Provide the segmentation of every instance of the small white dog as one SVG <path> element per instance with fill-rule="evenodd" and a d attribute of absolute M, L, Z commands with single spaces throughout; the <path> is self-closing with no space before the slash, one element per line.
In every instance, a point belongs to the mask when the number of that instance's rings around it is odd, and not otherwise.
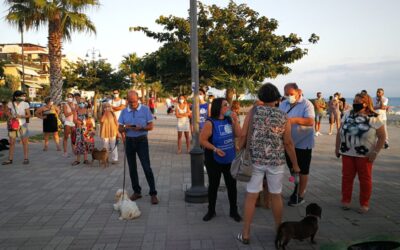
<path fill-rule="evenodd" d="M 125 189 L 124 193 L 122 189 L 118 189 L 118 190 L 115 195 L 115 198 L 116 202 L 113 206 L 116 211 L 120 211 L 120 215 L 119 220 L 128 219 L 126 220 L 133 219 L 138 217 L 142 214 L 141 213 L 138 207 L 135 202 L 130 200 Z"/>

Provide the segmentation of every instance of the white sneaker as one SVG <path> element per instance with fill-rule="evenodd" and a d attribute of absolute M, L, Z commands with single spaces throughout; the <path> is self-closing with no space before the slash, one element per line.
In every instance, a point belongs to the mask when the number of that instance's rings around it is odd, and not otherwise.
<path fill-rule="evenodd" d="M 324 135 L 320 132 L 318 132 L 319 136 Z"/>
<path fill-rule="evenodd" d="M 328 135 L 332 135 L 332 132 L 329 132 Z"/>
<path fill-rule="evenodd" d="M 318 132 L 315 132 L 315 136 L 318 137 L 319 136 Z"/>

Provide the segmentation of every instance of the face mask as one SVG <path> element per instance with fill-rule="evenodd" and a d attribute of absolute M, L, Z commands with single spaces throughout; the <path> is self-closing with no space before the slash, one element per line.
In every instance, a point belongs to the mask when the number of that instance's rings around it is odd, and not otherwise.
<path fill-rule="evenodd" d="M 78 107 L 79 106 L 81 108 L 85 108 L 85 103 L 79 103 Z"/>
<path fill-rule="evenodd" d="M 199 99 L 200 101 L 204 101 L 204 95 L 199 95 Z"/>
<path fill-rule="evenodd" d="M 226 117 L 230 117 L 232 113 L 232 112 L 233 111 L 229 110 L 223 115 Z"/>
<path fill-rule="evenodd" d="M 73 102 L 73 98 L 67 98 L 67 102 Z"/>
<path fill-rule="evenodd" d="M 294 95 L 290 95 L 286 97 L 288 101 L 290 104 L 294 104 L 296 101 L 296 97 Z"/>
<path fill-rule="evenodd" d="M 17 100 L 15 101 L 19 101 L 20 102 L 25 100 L 21 97 L 19 97 L 15 99 Z"/>
<path fill-rule="evenodd" d="M 183 104 L 184 102 L 185 101 L 181 99 L 180 98 L 179 103 Z"/>
<path fill-rule="evenodd" d="M 114 94 L 114 97 L 117 98 L 119 97 L 119 94 Z"/>
<path fill-rule="evenodd" d="M 362 103 L 354 103 L 353 106 L 353 111 L 357 113 L 357 112 L 361 111 L 364 107 Z"/>

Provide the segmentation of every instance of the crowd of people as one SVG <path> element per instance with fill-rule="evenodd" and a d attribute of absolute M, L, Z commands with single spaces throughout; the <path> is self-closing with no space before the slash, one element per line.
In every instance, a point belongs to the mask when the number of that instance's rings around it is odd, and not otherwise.
<path fill-rule="evenodd" d="M 317 98 L 312 101 L 305 98 L 301 89 L 296 83 L 287 83 L 284 88 L 284 98 L 275 85 L 267 82 L 258 89 L 258 99 L 247 114 L 242 124 L 239 119 L 240 105 L 236 100 L 230 105 L 226 99 L 210 97 L 211 101 L 206 99 L 206 92 L 201 88 L 199 92 L 199 114 L 200 144 L 204 150 L 204 162 L 208 177 L 208 209 L 202 220 L 209 221 L 216 216 L 217 194 L 222 174 L 226 185 L 230 208 L 229 216 L 238 222 L 244 220 L 243 229 L 237 236 L 238 240 L 245 244 L 250 243 L 250 230 L 259 193 L 264 189 L 270 202 L 276 230 L 281 223 L 283 210 L 282 192 L 284 172 L 287 166 L 292 175 L 298 175 L 298 180 L 288 202 L 288 206 L 298 206 L 304 203 L 310 173 L 315 137 L 321 135 L 321 121 L 328 114 L 329 126 L 329 135 L 333 134 L 333 126 L 336 126 L 335 156 L 342 157 L 342 191 L 341 208 L 348 211 L 350 205 L 355 175 L 359 176 L 360 184 L 359 213 L 368 213 L 370 206 L 369 202 L 372 191 L 372 165 L 381 149 L 389 147 L 386 123 L 386 115 L 388 100 L 384 95 L 383 89 L 378 89 L 374 100 L 365 91 L 356 94 L 351 107 L 339 92 L 330 97 L 328 103 L 323 99 L 321 91 L 317 93 Z M 142 198 L 142 194 L 137 171 L 136 154 L 140 160 L 148 185 L 152 204 L 159 204 L 154 176 L 151 167 L 147 134 L 154 128 L 156 101 L 152 96 L 146 106 L 140 102 L 138 93 L 132 90 L 128 92 L 126 100 L 120 98 L 118 90 L 113 90 L 113 99 L 104 101 L 100 107 L 100 136 L 104 146 L 111 154 L 112 163 L 118 163 L 118 142 L 123 140 L 133 192 L 129 199 L 134 200 Z M 88 163 L 88 156 L 94 147 L 95 125 L 92 106 L 78 93 L 68 93 L 65 100 L 60 106 L 56 106 L 51 97 L 45 98 L 45 105 L 34 114 L 43 121 L 44 145 L 43 150 L 48 151 L 49 136 L 53 135 L 57 151 L 62 151 L 58 133 L 62 126 L 64 130 L 63 145 L 63 156 L 68 157 L 68 140 L 71 139 L 71 149 L 76 158 L 72 163 L 73 166 L 79 165 L 83 154 L 83 163 Z M 12 164 L 16 138 L 21 137 L 24 154 L 24 164 L 29 164 L 28 153 L 28 141 L 29 133 L 27 120 L 30 116 L 29 106 L 25 101 L 26 95 L 20 91 L 16 91 L 7 106 L 6 114 L 9 118 L 9 134 L 10 146 L 9 159 L 3 165 Z M 169 97 L 166 101 L 167 113 L 175 113 L 177 120 L 177 154 L 182 153 L 182 137 L 184 137 L 186 153 L 190 151 L 190 134 L 193 129 L 192 118 L 192 106 L 184 95 L 179 95 L 175 105 Z M 231 164 L 239 151 L 247 147 L 250 151 L 250 156 L 253 169 L 251 179 L 247 184 L 243 218 L 239 213 L 237 202 L 237 190 L 236 181 L 230 174 Z M 18 124 L 18 129 L 14 128 L 11 120 Z"/>

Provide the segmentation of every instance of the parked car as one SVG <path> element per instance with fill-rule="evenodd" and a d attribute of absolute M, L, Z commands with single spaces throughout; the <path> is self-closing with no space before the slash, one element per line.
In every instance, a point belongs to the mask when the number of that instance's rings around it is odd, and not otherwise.
<path fill-rule="evenodd" d="M 32 116 L 34 116 L 35 113 L 37 109 L 43 106 L 45 104 L 38 102 L 30 102 L 30 111 Z"/>

